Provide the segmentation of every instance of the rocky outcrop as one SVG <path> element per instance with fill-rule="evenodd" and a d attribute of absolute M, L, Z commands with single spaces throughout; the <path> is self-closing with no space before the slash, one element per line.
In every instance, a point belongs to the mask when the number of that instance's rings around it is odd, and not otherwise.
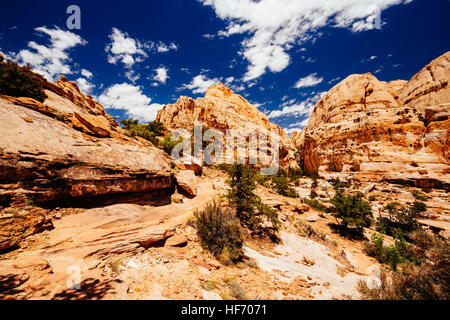
<path fill-rule="evenodd" d="M 194 198 L 197 194 L 197 186 L 196 177 L 194 171 L 190 170 L 182 170 L 184 171 L 180 171 L 176 176 L 176 179 L 178 186 L 190 196 L 194 196 Z"/>
<path fill-rule="evenodd" d="M 16 98 L 5 96 L 0 97 L 0 188 L 0 201 L 7 206 L 17 194 L 22 194 L 38 203 L 60 200 L 118 194 L 143 193 L 167 189 L 173 187 L 173 174 L 168 161 L 162 151 L 143 141 L 134 139 L 124 135 L 113 119 L 105 113 L 104 109 L 90 97 L 82 94 L 76 85 L 63 77 L 56 85 L 45 81 L 46 92 L 48 99 L 42 103 L 29 98 Z"/>
<path fill-rule="evenodd" d="M 248 136 L 248 134 L 262 131 L 263 130 L 276 133 L 279 137 L 280 141 L 280 163 L 283 167 L 296 166 L 294 148 L 285 132 L 277 125 L 271 123 L 268 118 L 241 96 L 236 94 L 221 83 L 216 85 L 211 86 L 207 91 L 204 98 L 193 99 L 185 96 L 180 97 L 176 103 L 167 105 L 159 111 L 156 120 L 163 123 L 167 129 L 171 131 L 179 129 L 193 130 L 195 122 L 201 122 L 204 127 L 218 130 L 225 134 L 227 130 L 235 130 L 244 136 Z"/>
<path fill-rule="evenodd" d="M 302 150 L 306 171 L 310 173 L 316 172 L 325 178 L 338 176 L 369 181 L 383 180 L 425 187 L 436 187 L 450 189 L 449 151 L 450 147 L 450 87 L 448 83 L 450 78 L 450 51 L 432 62 L 409 81 L 395 81 L 387 83 L 379 80 L 370 74 L 358 75 L 351 75 L 333 88 L 317 103 L 306 128 L 299 134 L 293 134 L 293 143 Z"/>

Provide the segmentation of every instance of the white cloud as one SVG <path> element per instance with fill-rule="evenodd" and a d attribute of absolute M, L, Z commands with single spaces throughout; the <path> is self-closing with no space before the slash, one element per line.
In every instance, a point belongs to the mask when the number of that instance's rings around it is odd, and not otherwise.
<path fill-rule="evenodd" d="M 123 63 L 126 69 L 125 76 L 134 83 L 140 78 L 140 75 L 135 72 L 132 68 L 137 63 L 143 62 L 148 57 L 149 53 L 162 53 L 174 50 L 178 50 L 178 46 L 174 43 L 166 44 L 160 41 L 156 44 L 151 41 L 144 42 L 131 37 L 125 32 L 123 32 L 116 28 L 112 28 L 112 32 L 109 36 L 111 42 L 106 46 L 105 50 L 108 54 L 108 62 L 112 64 L 116 64 L 119 62 Z"/>
<path fill-rule="evenodd" d="M 298 80 L 294 87 L 298 89 L 308 87 L 312 87 L 317 85 L 324 81 L 322 77 L 317 78 L 317 73 L 313 73 L 311 74 Z"/>
<path fill-rule="evenodd" d="M 157 51 L 160 53 L 164 53 L 173 50 L 173 51 L 177 51 L 178 50 L 178 46 L 174 43 L 172 43 L 168 45 L 163 43 L 164 42 L 159 42 L 157 46 Z"/>
<path fill-rule="evenodd" d="M 146 44 L 138 40 L 132 38 L 125 32 L 123 32 L 116 28 L 112 28 L 112 32 L 109 36 L 111 43 L 106 46 L 105 50 L 108 54 L 108 62 L 112 64 L 116 64 L 121 61 L 125 66 L 129 68 L 133 66 L 137 62 L 142 62 L 149 55 L 145 52 L 152 47 L 152 44 Z"/>
<path fill-rule="evenodd" d="M 342 78 L 338 76 L 339 77 L 334 78 L 329 81 L 328 80 L 328 84 L 331 84 L 340 80 Z"/>
<path fill-rule="evenodd" d="M 282 110 L 273 110 L 267 115 L 270 119 L 283 117 L 288 116 L 302 116 L 306 115 L 309 116 L 313 110 L 315 105 L 327 92 L 320 92 L 304 101 L 297 103 L 295 99 L 292 99 L 284 103 L 280 106 Z"/>
<path fill-rule="evenodd" d="M 154 121 L 159 110 L 163 108 L 164 105 L 153 103 L 151 105 L 151 98 L 147 97 L 142 91 L 140 87 L 124 83 L 120 84 L 115 84 L 104 91 L 98 100 L 105 108 L 125 110 L 127 116 L 145 122 Z"/>
<path fill-rule="evenodd" d="M 93 77 L 92 71 L 91 73 L 89 70 L 83 69 L 81 71 L 81 75 L 82 75 L 87 78 L 90 79 Z"/>
<path fill-rule="evenodd" d="M 153 80 L 157 81 L 160 83 L 165 84 L 167 79 L 169 78 L 168 75 L 168 70 L 166 67 L 162 66 L 162 67 L 155 69 L 156 74 L 153 78 Z"/>
<path fill-rule="evenodd" d="M 205 93 L 209 87 L 215 84 L 218 84 L 221 80 L 221 78 L 213 78 L 211 79 L 206 76 L 202 74 L 200 74 L 192 79 L 192 81 L 188 84 L 184 84 L 180 89 L 184 90 L 185 89 L 191 90 L 193 94 Z"/>
<path fill-rule="evenodd" d="M 30 49 L 25 49 L 16 54 L 12 53 L 12 58 L 22 64 L 29 64 L 35 72 L 42 74 L 46 78 L 51 81 L 53 81 L 62 74 L 66 75 L 74 73 L 69 64 L 72 61 L 67 51 L 79 45 L 85 45 L 87 42 L 79 36 L 71 32 L 62 30 L 56 27 L 53 29 L 49 29 L 45 27 L 39 27 L 34 30 L 46 34 L 50 37 L 50 45 L 48 46 L 41 45 L 33 41 L 29 42 L 28 46 Z"/>
<path fill-rule="evenodd" d="M 295 44 L 299 45 L 318 36 L 318 29 L 328 26 L 347 28 L 354 32 L 358 32 L 375 28 L 375 18 L 378 12 L 386 9 L 392 5 L 411 2 L 411 0 L 343 0 L 339 1 L 333 0 L 237 0 L 199 0 L 200 2 L 213 8 L 219 18 L 228 22 L 227 29 L 219 32 L 218 36 L 227 37 L 236 34 L 247 34 L 242 43 L 243 49 L 240 53 L 251 63 L 243 80 L 248 81 L 261 77 L 268 69 L 272 72 L 279 72 L 283 70 L 289 65 L 291 60 L 288 52 Z"/>
<path fill-rule="evenodd" d="M 93 84 L 84 78 L 78 78 L 76 81 L 76 83 L 81 91 L 85 94 L 91 94 L 94 87 L 94 84 Z"/>

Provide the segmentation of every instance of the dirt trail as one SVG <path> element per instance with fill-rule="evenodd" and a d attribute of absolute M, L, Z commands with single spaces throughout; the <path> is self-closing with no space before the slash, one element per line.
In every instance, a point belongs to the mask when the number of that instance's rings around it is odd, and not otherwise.
<path fill-rule="evenodd" d="M 157 243 L 173 235 L 182 222 L 196 210 L 204 207 L 207 202 L 213 200 L 218 194 L 212 187 L 211 182 L 202 180 L 198 185 L 198 196 L 193 199 L 185 199 L 183 203 L 158 207 L 144 206 L 133 204 L 118 204 L 100 208 L 89 209 L 77 215 L 67 216 L 53 222 L 55 229 L 35 236 L 30 246 L 23 251 L 0 257 L 0 282 L 5 286 L 13 286 L 26 278 L 31 278 L 26 281 L 29 290 L 25 293 L 27 298 L 42 299 L 54 298 L 66 289 L 70 281 L 76 281 L 77 272 L 81 273 L 81 279 L 101 279 L 100 267 L 116 255 L 132 255 L 139 251 L 142 247 Z M 12 277 L 10 283 L 6 282 L 7 277 Z"/>

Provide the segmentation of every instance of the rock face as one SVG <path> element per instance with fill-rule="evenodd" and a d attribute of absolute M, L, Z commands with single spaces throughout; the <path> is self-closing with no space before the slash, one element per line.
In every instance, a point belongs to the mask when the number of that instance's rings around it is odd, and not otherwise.
<path fill-rule="evenodd" d="M 111 117 L 107 115 L 103 108 L 89 96 L 84 96 L 76 85 L 63 77 L 57 84 L 45 81 L 44 86 L 48 99 L 43 103 L 27 98 L 14 98 L 0 95 L 0 203 L 9 206 L 19 194 L 37 203 L 52 201 L 68 201 L 72 199 L 119 194 L 144 193 L 148 194 L 154 192 L 161 196 L 161 190 L 167 190 L 173 186 L 173 174 L 165 155 L 149 143 L 126 136 Z"/>
<path fill-rule="evenodd" d="M 236 130 L 245 135 L 263 130 L 275 132 L 280 138 L 280 164 L 284 167 L 295 166 L 295 152 L 290 140 L 284 131 L 277 125 L 270 123 L 269 119 L 241 96 L 236 94 L 221 83 L 216 85 L 211 86 L 207 91 L 204 98 L 193 99 L 185 96 L 180 97 L 178 101 L 174 104 L 167 105 L 159 111 L 156 120 L 163 123 L 167 129 L 172 130 L 180 129 L 193 130 L 195 122 L 200 122 L 208 128 L 219 130 L 224 133 L 229 129 Z"/>
<path fill-rule="evenodd" d="M 358 75 L 351 75 L 333 88 L 317 103 L 306 128 L 299 134 L 293 134 L 293 143 L 302 150 L 306 171 L 310 173 L 316 172 L 325 178 L 339 176 L 369 181 L 383 180 L 425 187 L 436 187 L 450 189 L 450 169 L 449 165 L 450 155 L 450 84 L 450 51 L 429 64 L 409 81 L 395 81 L 387 83 L 380 81 L 370 74 Z"/>
<path fill-rule="evenodd" d="M 176 176 L 176 180 L 178 185 L 186 192 L 191 196 L 196 196 L 197 194 L 197 186 L 196 177 L 194 171 L 190 170 L 184 170 L 179 172 Z"/>

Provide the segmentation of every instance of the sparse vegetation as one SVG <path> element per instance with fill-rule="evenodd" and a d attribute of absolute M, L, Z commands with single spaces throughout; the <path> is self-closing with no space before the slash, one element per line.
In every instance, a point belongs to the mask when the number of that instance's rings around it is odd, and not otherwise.
<path fill-rule="evenodd" d="M 322 212 L 328 212 L 328 208 L 322 204 L 323 203 L 316 199 L 312 199 L 304 198 L 301 200 L 306 204 L 315 209 Z"/>
<path fill-rule="evenodd" d="M 240 260 L 243 256 L 243 252 L 244 234 L 239 221 L 230 209 L 220 207 L 216 202 L 206 204 L 208 205 L 201 211 L 196 211 L 194 215 L 195 219 L 194 224 L 201 242 L 202 246 L 208 250 L 220 260 L 221 262 L 226 264 Z"/>
<path fill-rule="evenodd" d="M 272 176 L 272 182 L 274 190 L 279 194 L 288 197 L 294 198 L 298 198 L 298 195 L 296 191 L 289 184 L 289 182 L 288 177 L 286 173 L 287 172 L 282 169 L 280 169 L 277 173 L 276 175 Z"/>
<path fill-rule="evenodd" d="M 206 281 L 203 281 L 201 284 L 202 288 L 208 291 L 211 291 L 217 288 L 218 286 L 217 282 L 210 280 Z"/>
<path fill-rule="evenodd" d="M 381 278 L 381 286 L 378 288 L 369 288 L 366 282 L 362 281 L 359 283 L 358 288 L 364 299 L 375 300 L 448 300 L 450 297 L 450 270 L 448 266 L 450 262 L 450 254 L 448 242 L 428 233 L 424 231 L 417 231 L 409 235 L 415 246 L 410 249 L 417 257 L 417 264 L 408 264 L 403 268 L 397 272 L 387 272 L 382 269 Z"/>
<path fill-rule="evenodd" d="M 231 189 L 228 192 L 226 196 L 230 204 L 236 211 L 236 215 L 239 219 L 242 225 L 253 231 L 265 234 L 271 237 L 275 236 L 280 224 L 277 213 L 269 207 L 263 204 L 260 198 L 255 194 L 256 184 L 256 174 L 254 169 L 249 166 L 241 164 L 235 164 L 230 167 L 228 171 L 230 178 L 227 182 Z M 270 223 L 272 227 L 263 227 L 263 218 L 266 218 Z"/>
<path fill-rule="evenodd" d="M 416 201 L 408 208 L 403 206 L 396 202 L 390 203 L 383 208 L 383 212 L 387 213 L 389 217 L 379 217 L 377 221 L 377 230 L 381 233 L 393 236 L 400 231 L 403 233 L 407 233 L 411 232 L 420 228 L 418 220 L 427 209 L 427 206 L 422 202 Z"/>
<path fill-rule="evenodd" d="M 247 297 L 244 289 L 237 280 L 233 279 L 224 279 L 225 283 L 227 284 L 231 291 L 232 296 L 236 299 L 239 300 L 245 300 L 249 299 Z"/>
<path fill-rule="evenodd" d="M 335 212 L 333 215 L 340 220 L 340 224 L 341 230 L 345 233 L 353 231 L 362 236 L 364 227 L 369 227 L 373 216 L 370 204 L 364 200 L 363 195 L 360 193 L 353 195 L 346 194 L 340 190 L 337 190 L 335 197 L 331 201 L 334 207 Z"/>
<path fill-rule="evenodd" d="M 6 62 L 0 60 L 0 94 L 16 97 L 27 97 L 32 98 L 40 102 L 44 102 L 47 97 L 43 88 L 43 81 L 31 71 L 29 67 L 21 67 L 15 62 L 7 60 Z"/>
<path fill-rule="evenodd" d="M 149 141 L 156 146 L 158 146 L 158 142 L 157 137 L 164 135 L 164 128 L 162 123 L 156 122 L 150 122 L 147 124 L 139 124 L 138 120 L 132 119 L 126 119 L 128 120 L 123 120 L 119 123 L 123 126 L 123 128 L 127 130 L 130 136 L 136 136 L 140 137 Z"/>
<path fill-rule="evenodd" d="M 411 249 L 411 245 L 407 243 L 401 233 L 395 234 L 395 244 L 391 246 L 387 247 L 384 246 L 384 237 L 378 234 L 373 234 L 371 238 L 371 243 L 367 245 L 366 251 L 367 249 L 368 254 L 376 258 L 379 262 L 384 263 L 388 265 L 395 271 L 397 270 L 397 265 L 409 262 L 417 264 L 418 261 Z"/>
<path fill-rule="evenodd" d="M 412 193 L 412 194 L 416 200 L 421 201 L 428 201 L 430 198 L 429 197 L 425 195 L 421 192 L 417 190 L 414 190 Z"/>
<path fill-rule="evenodd" d="M 170 155 L 172 151 L 175 146 L 182 142 L 182 138 L 180 137 L 179 139 L 175 140 L 173 140 L 171 135 L 165 135 L 163 140 L 160 141 L 159 146 L 162 149 L 168 154 Z"/>

